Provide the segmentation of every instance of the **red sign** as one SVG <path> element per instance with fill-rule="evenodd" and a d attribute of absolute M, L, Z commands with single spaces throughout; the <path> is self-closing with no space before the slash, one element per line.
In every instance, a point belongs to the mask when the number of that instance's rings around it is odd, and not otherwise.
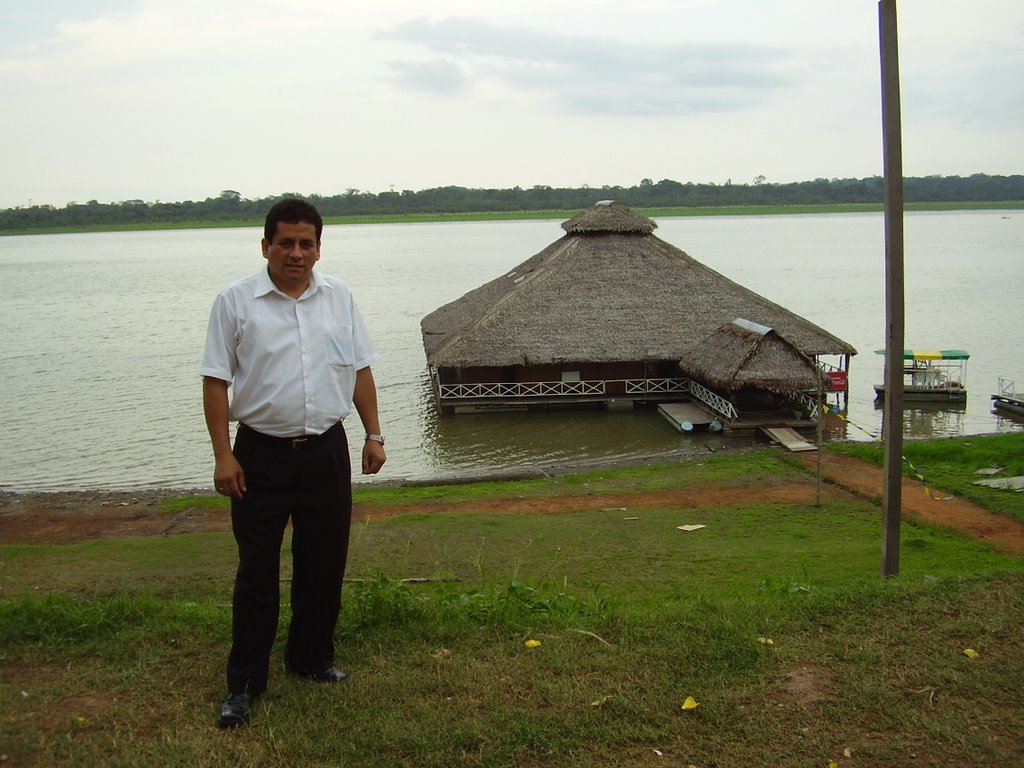
<path fill-rule="evenodd" d="M 829 379 L 830 391 L 847 391 L 848 387 L 847 371 L 829 371 L 827 374 Z"/>

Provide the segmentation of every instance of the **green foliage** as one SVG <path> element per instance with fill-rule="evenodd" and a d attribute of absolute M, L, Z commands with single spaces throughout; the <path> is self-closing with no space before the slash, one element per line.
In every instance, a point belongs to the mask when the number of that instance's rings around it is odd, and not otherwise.
<path fill-rule="evenodd" d="M 368 571 L 366 578 L 357 581 L 346 588 L 345 610 L 341 625 L 350 630 L 372 627 L 401 625 L 410 620 L 422 615 L 410 588 L 399 580 L 393 580 L 381 571 Z"/>
<path fill-rule="evenodd" d="M 51 651 L 74 649 L 79 653 L 112 645 L 129 645 L 140 642 L 155 642 L 178 633 L 182 622 L 188 622 L 194 630 L 198 623 L 224 625 L 229 613 L 222 608 L 192 600 L 167 601 L 146 593 L 118 593 L 86 599 L 78 599 L 58 594 L 34 595 L 15 600 L 0 600 L 0 647 L 35 646 Z"/>

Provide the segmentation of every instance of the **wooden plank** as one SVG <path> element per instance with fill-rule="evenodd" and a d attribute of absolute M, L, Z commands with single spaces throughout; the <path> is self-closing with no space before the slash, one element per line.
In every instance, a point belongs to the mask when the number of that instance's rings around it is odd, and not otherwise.
<path fill-rule="evenodd" d="M 763 425 L 759 429 L 773 441 L 780 444 L 788 450 L 792 452 L 809 451 L 817 450 L 816 446 L 808 442 L 795 431 L 787 427 L 775 427 Z"/>

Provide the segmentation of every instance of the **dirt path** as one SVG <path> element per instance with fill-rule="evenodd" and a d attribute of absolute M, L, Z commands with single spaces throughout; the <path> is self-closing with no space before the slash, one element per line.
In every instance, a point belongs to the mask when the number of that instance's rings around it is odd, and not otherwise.
<path fill-rule="evenodd" d="M 903 517 L 912 517 L 925 522 L 958 530 L 973 538 L 990 544 L 1010 554 L 1024 556 L 1024 525 L 1015 520 L 989 511 L 957 497 L 948 498 L 946 494 L 934 493 L 935 499 L 920 481 L 904 477 L 902 483 L 901 505 Z M 884 482 L 884 474 L 882 469 L 850 457 L 826 451 L 822 455 L 822 477 L 833 487 L 844 489 L 859 496 L 876 501 L 880 504 Z M 808 452 L 797 455 L 812 472 L 816 472 L 817 458 L 815 453 Z"/>
<path fill-rule="evenodd" d="M 17 494 L 0 493 L 0 543 L 71 542 L 102 538 L 146 536 L 231 530 L 227 507 L 211 509 L 191 507 L 175 513 L 161 513 L 160 504 L 163 499 L 181 495 L 181 491 L 147 491 L 131 493 L 82 492 Z M 772 485 L 704 485 L 668 491 L 613 494 L 587 493 L 571 487 L 562 495 L 537 498 L 505 498 L 452 504 L 443 502 L 385 507 L 356 505 L 356 519 L 376 519 L 412 513 L 498 512 L 528 514 L 544 514 L 623 507 L 632 510 L 660 506 L 691 507 L 726 506 L 742 503 L 813 503 L 817 494 L 814 476 Z M 919 481 L 904 479 L 902 499 L 903 514 L 938 525 L 954 528 L 1011 554 L 1024 556 L 1024 525 L 959 499 L 937 500 L 928 495 Z M 838 498 L 852 494 L 878 502 L 883 486 L 883 470 L 851 458 L 825 452 L 822 458 L 822 499 Z M 817 463 L 817 455 L 810 452 L 796 455 L 814 474 Z"/>

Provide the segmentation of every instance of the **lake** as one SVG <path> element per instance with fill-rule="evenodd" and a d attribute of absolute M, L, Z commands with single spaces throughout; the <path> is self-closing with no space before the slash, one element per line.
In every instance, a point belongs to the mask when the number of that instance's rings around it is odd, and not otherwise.
<path fill-rule="evenodd" d="M 7 293 L 0 308 L 3 397 L 0 401 L 0 488 L 18 491 L 41 490 L 211 487 L 212 457 L 203 420 L 198 369 L 210 306 L 221 285 L 263 267 L 257 228 L 0 237 L 0 277 Z M 320 268 L 349 282 L 383 357 L 374 368 L 390 462 L 374 480 L 432 479 L 551 466 L 584 466 L 595 460 L 686 454 L 704 455 L 739 440 L 719 435 L 679 435 L 651 409 L 612 414 L 599 411 L 438 416 L 431 400 L 419 327 L 422 316 L 529 258 L 563 234 L 558 220 L 326 226 Z M 729 278 L 809 319 L 859 349 L 851 367 L 847 437 L 866 441 L 879 431 L 881 418 L 871 385 L 882 378 L 882 358 L 872 353 L 885 343 L 883 219 L 881 213 L 662 218 L 655 234 Z M 965 408 L 911 408 L 903 416 L 910 438 L 1024 430 L 1024 421 L 993 415 L 989 402 L 999 376 L 1015 379 L 1024 391 L 1024 365 L 1019 334 L 1024 325 L 1024 214 L 1014 210 L 906 214 L 906 347 L 967 348 L 969 400 Z M 362 435 L 355 415 L 349 434 Z"/>

